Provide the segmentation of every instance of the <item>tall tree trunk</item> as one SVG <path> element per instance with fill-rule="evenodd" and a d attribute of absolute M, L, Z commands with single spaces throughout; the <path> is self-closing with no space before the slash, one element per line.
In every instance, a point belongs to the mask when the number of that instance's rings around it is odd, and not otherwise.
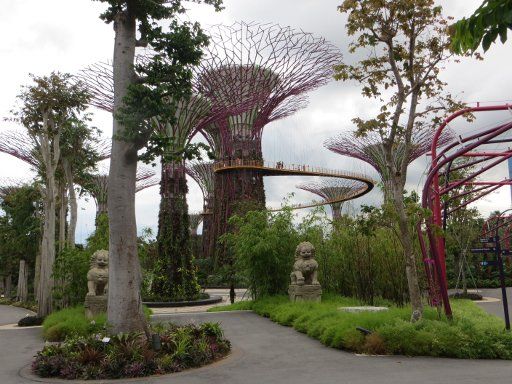
<path fill-rule="evenodd" d="M 25 260 L 21 259 L 19 265 L 18 281 L 16 301 L 23 302 L 28 302 L 28 275 L 29 271 L 28 269 L 28 265 Z"/>
<path fill-rule="evenodd" d="M 40 248 L 41 244 L 39 244 L 38 250 L 36 254 L 34 266 L 34 272 L 33 291 L 34 299 L 37 303 L 38 299 L 39 284 L 40 278 L 41 256 L 41 250 Z"/>
<path fill-rule="evenodd" d="M 66 220 L 67 212 L 66 189 L 64 183 L 59 183 L 58 187 L 59 193 L 59 217 L 58 224 L 59 222 L 58 244 L 58 248 L 60 254 L 65 247 L 66 243 Z"/>
<path fill-rule="evenodd" d="M 110 235 L 109 240 L 109 278 L 108 301 L 108 321 L 112 328 L 113 333 L 147 330 L 143 312 L 140 292 L 141 280 L 141 269 L 137 251 L 137 233 L 135 211 L 135 192 L 137 161 L 137 149 L 133 143 L 121 139 L 126 132 L 126 127 L 114 118 L 112 148 L 108 185 L 108 203 Z M 115 39 L 113 62 L 114 94 L 114 117 L 120 110 L 123 105 L 123 99 L 127 93 L 128 86 L 136 81 L 133 67 L 136 41 L 136 16 L 128 11 L 119 12 L 114 23 Z"/>
<path fill-rule="evenodd" d="M 4 278 L 4 290 L 5 296 L 7 299 L 11 299 L 12 297 L 12 277 L 10 273 Z"/>
<path fill-rule="evenodd" d="M 66 183 L 67 191 L 69 200 L 70 212 L 70 217 L 66 243 L 71 248 L 75 248 L 75 238 L 77 222 L 77 211 L 78 213 L 77 203 L 76 192 L 74 188 L 73 175 L 69 161 L 65 157 L 63 160 L 63 166 Z"/>
<path fill-rule="evenodd" d="M 153 284 L 153 290 L 157 295 L 173 299 L 182 298 L 193 299 L 199 292 L 199 287 L 196 282 L 195 273 L 192 263 L 191 240 L 190 238 L 188 208 L 186 197 L 188 190 L 186 179 L 185 166 L 181 163 L 162 163 L 161 189 L 160 190 L 161 198 L 159 217 L 159 224 L 157 237 L 158 251 L 158 256 L 163 267 L 162 273 Z"/>
<path fill-rule="evenodd" d="M 393 184 L 393 204 L 398 216 L 398 221 L 401 240 L 403 246 L 405 266 L 406 266 L 406 275 L 408 284 L 408 288 L 412 310 L 411 320 L 414 321 L 421 319 L 423 312 L 423 305 L 421 299 L 421 293 L 418 279 L 416 257 L 413 244 L 413 237 L 404 204 L 403 199 L 403 186 L 404 184 L 402 180 L 396 180 Z"/>
<path fill-rule="evenodd" d="M 56 210 L 56 188 L 55 177 L 51 170 L 47 170 L 46 175 L 46 192 L 44 206 L 44 222 L 41 247 L 41 259 L 38 294 L 38 316 L 44 317 L 52 312 L 52 292 L 54 285 L 54 280 L 52 275 L 55 258 Z"/>

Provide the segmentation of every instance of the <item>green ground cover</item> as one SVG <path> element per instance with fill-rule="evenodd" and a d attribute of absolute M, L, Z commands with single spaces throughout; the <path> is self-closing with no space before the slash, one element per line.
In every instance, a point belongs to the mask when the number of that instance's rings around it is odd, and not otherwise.
<path fill-rule="evenodd" d="M 454 319 L 450 321 L 443 317 L 439 318 L 437 310 L 429 307 L 425 308 L 424 318 L 415 324 L 410 322 L 411 307 L 402 307 L 390 306 L 389 311 L 374 313 L 367 312 L 359 313 L 347 313 L 337 309 L 342 306 L 360 305 L 356 299 L 324 294 L 322 303 L 291 303 L 286 296 L 278 296 L 252 301 L 239 302 L 232 305 L 213 308 L 209 311 L 251 310 L 282 325 L 291 327 L 314 338 L 331 347 L 360 353 L 377 354 L 395 354 L 413 356 L 426 356 L 483 359 L 512 359 L 512 333 L 504 331 L 504 322 L 496 316 L 488 314 L 469 300 L 452 300 Z M 356 325 L 372 331 L 371 335 L 365 335 L 356 329 Z"/>

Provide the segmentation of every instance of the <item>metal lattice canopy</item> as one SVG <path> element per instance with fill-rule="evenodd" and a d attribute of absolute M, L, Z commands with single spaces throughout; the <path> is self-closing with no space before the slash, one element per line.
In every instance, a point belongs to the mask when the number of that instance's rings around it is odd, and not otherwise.
<path fill-rule="evenodd" d="M 339 154 L 359 159 L 371 165 L 381 176 L 386 181 L 389 177 L 385 168 L 385 153 L 383 145 L 383 139 L 378 132 L 372 131 L 363 136 L 358 136 L 353 132 L 349 133 L 345 132 L 328 139 L 324 142 L 324 146 L 328 149 Z M 435 130 L 429 127 L 415 130 L 412 137 L 413 148 L 409 155 L 408 164 L 430 151 L 430 147 Z M 404 156 L 405 148 L 404 144 L 398 144 L 393 150 L 393 159 L 397 168 L 399 168 Z M 452 130 L 445 130 L 439 141 L 439 146 L 443 146 L 453 141 L 455 136 Z"/>
<path fill-rule="evenodd" d="M 103 169 L 101 173 L 90 175 L 86 180 L 82 180 L 80 184 L 94 199 L 98 207 L 103 204 L 106 205 L 108 196 L 108 173 L 106 169 Z M 159 179 L 155 177 L 157 173 L 151 169 L 138 167 L 136 177 L 136 187 L 135 191 L 139 192 L 143 190 L 159 184 Z"/>
<path fill-rule="evenodd" d="M 192 232 L 197 232 L 197 230 L 200 224 L 203 220 L 203 215 L 200 213 L 190 213 L 189 216 L 190 230 L 191 228 Z"/>
<path fill-rule="evenodd" d="M 333 77 L 333 66 L 342 59 L 338 48 L 311 34 L 274 24 L 262 24 L 238 22 L 228 26 L 218 25 L 209 30 L 211 43 L 206 49 L 207 54 L 216 63 L 214 72 L 207 72 L 208 77 L 217 80 L 206 82 L 202 76 L 199 80 L 201 92 L 209 98 L 214 106 L 228 104 L 235 100 L 246 100 L 246 104 L 255 103 L 251 109 L 239 114 L 231 114 L 230 118 L 204 130 L 210 145 L 214 146 L 216 152 L 225 152 L 231 150 L 232 141 L 253 141 L 260 142 L 263 127 L 270 122 L 290 115 L 307 105 L 306 93 L 328 82 Z"/>
<path fill-rule="evenodd" d="M 222 61 L 207 55 L 200 64 L 192 69 L 192 94 L 189 99 L 179 101 L 176 106 L 175 121 L 171 122 L 161 121 L 156 115 L 151 122 L 155 127 L 157 132 L 172 140 L 168 149 L 170 151 L 182 149 L 199 130 L 218 121 L 243 112 L 252 107 L 255 102 L 252 98 L 238 99 L 231 99 L 220 105 L 212 103 L 201 91 L 198 78 L 201 78 L 202 87 L 206 86 L 210 88 L 223 85 L 221 83 L 229 80 L 218 76 L 216 65 L 221 65 Z M 112 65 L 108 63 L 97 63 L 84 68 L 75 76 L 77 80 L 85 83 L 92 96 L 91 105 L 109 112 L 113 112 L 114 98 L 113 75 Z M 143 55 L 138 55 L 136 61 L 141 63 L 150 59 L 151 53 Z"/>
<path fill-rule="evenodd" d="M 186 165 L 186 173 L 194 179 L 199 186 L 202 192 L 205 204 L 205 208 L 209 204 L 214 192 L 214 175 L 213 162 L 206 162 L 194 161 Z"/>
<path fill-rule="evenodd" d="M 325 203 L 330 205 L 333 211 L 333 217 L 339 217 L 343 202 L 351 199 L 363 190 L 367 188 L 366 184 L 360 181 L 347 179 L 328 179 L 317 182 L 312 182 L 300 184 L 295 187 L 315 194 L 321 197 Z"/>

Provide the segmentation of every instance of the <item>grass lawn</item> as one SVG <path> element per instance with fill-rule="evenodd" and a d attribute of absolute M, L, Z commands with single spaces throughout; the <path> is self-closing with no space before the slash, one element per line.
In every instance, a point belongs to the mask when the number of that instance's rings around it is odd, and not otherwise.
<path fill-rule="evenodd" d="M 512 359 L 512 333 L 504 331 L 504 321 L 495 316 L 490 315 L 469 300 L 452 300 L 454 318 L 451 322 L 443 317 L 439 318 L 436 309 L 425 307 L 424 319 L 414 324 L 409 321 L 411 310 L 410 306 L 402 308 L 391 306 L 388 311 L 373 313 L 368 312 L 356 313 L 349 313 L 337 310 L 342 306 L 356 306 L 361 304 L 355 299 L 323 294 L 322 303 L 291 303 L 287 297 L 281 296 L 267 298 L 256 301 L 242 301 L 229 306 L 214 307 L 209 311 L 251 310 L 282 325 L 289 326 L 318 340 L 330 347 L 368 354 L 396 354 L 414 356 L 427 356 L 484 359 Z M 356 329 L 356 325 L 371 330 L 372 334 L 366 336 Z"/>

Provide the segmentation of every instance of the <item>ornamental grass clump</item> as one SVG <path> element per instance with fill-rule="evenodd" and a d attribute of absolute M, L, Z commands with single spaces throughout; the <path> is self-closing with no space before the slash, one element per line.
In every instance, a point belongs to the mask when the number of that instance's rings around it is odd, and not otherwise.
<path fill-rule="evenodd" d="M 142 333 L 134 333 L 120 334 L 108 337 L 101 334 L 70 337 L 63 343 L 45 346 L 37 355 L 32 364 L 32 371 L 40 377 L 55 377 L 67 379 L 113 379 L 137 377 L 176 372 L 210 363 L 227 355 L 230 350 L 230 342 L 224 338 L 222 328 L 216 323 L 206 323 L 199 326 L 193 325 L 178 326 L 171 323 L 157 326 L 153 330 L 159 333 L 161 341 L 161 349 L 153 350 L 152 345 Z"/>
<path fill-rule="evenodd" d="M 414 323 L 410 322 L 410 306 L 397 307 L 384 300 L 379 300 L 376 305 L 389 307 L 387 311 L 377 312 L 347 312 L 340 309 L 342 307 L 361 305 L 357 299 L 324 294 L 321 303 L 311 302 L 290 302 L 288 297 L 280 296 L 263 298 L 256 301 L 242 302 L 229 306 L 216 307 L 214 311 L 249 309 L 279 324 L 292 327 L 296 330 L 321 341 L 326 346 L 360 353 L 417 356 L 425 356 L 482 359 L 505 359 L 512 360 L 512 334 L 504 329 L 504 320 L 487 313 L 469 300 L 452 300 L 454 317 L 451 321 L 439 315 L 436 309 L 427 307 L 423 319 Z M 370 334 L 366 335 L 355 328 L 359 327 L 369 330 Z"/>
<path fill-rule="evenodd" d="M 74 307 L 62 309 L 51 314 L 44 319 L 43 326 L 43 338 L 47 341 L 55 342 L 64 340 L 69 337 L 80 336 L 86 336 L 103 331 L 106 327 L 106 314 L 100 314 L 91 319 L 86 318 L 83 305 L 79 305 Z M 152 313 L 150 309 L 144 306 L 143 309 L 147 320 Z"/>

